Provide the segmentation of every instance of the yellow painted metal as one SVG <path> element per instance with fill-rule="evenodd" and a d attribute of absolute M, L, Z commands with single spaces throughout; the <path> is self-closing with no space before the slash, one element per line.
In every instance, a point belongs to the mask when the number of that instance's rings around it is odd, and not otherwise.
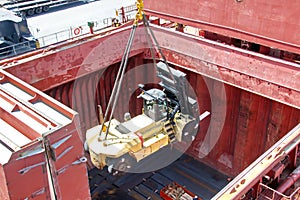
<path fill-rule="evenodd" d="M 138 25 L 138 21 L 143 19 L 144 9 L 144 5 L 143 0 L 137 0 L 136 4 L 138 11 L 135 18 L 134 25 L 136 26 Z"/>
<path fill-rule="evenodd" d="M 142 114 L 122 123 L 115 119 L 112 119 L 107 138 L 101 133 L 99 137 L 99 131 L 101 131 L 101 124 L 88 130 L 86 136 L 86 140 L 90 153 L 93 164 L 98 168 L 102 169 L 106 164 L 106 158 L 120 158 L 127 153 L 133 157 L 138 162 L 143 159 L 171 143 L 169 135 L 174 135 L 177 141 L 181 141 L 182 133 L 184 126 L 192 120 L 192 119 L 185 115 L 177 113 L 174 120 L 175 124 L 172 124 L 165 118 L 159 121 L 155 121 L 146 115 Z M 106 131 L 108 122 L 106 122 L 102 131 Z M 130 131 L 125 133 L 124 130 Z M 173 130 L 169 131 L 170 127 Z"/>
<path fill-rule="evenodd" d="M 138 162 L 148 156 L 157 151 L 161 148 L 169 144 L 169 140 L 167 135 L 163 133 L 160 133 L 144 142 L 143 148 L 139 151 L 132 153 L 134 152 L 130 152 L 130 155 L 134 157 Z"/>

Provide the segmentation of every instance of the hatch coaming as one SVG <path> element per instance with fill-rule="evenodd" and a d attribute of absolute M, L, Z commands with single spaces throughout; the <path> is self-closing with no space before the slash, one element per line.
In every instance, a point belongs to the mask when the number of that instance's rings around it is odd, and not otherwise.
<path fill-rule="evenodd" d="M 283 61 L 203 39 L 197 38 L 155 27 L 154 31 L 158 36 L 163 51 L 172 66 L 178 68 L 186 73 L 190 83 L 196 92 L 200 107 L 200 113 L 207 110 L 212 113 L 208 120 L 202 122 L 200 131 L 187 153 L 231 177 L 238 174 L 283 136 L 300 121 L 298 81 L 299 69 L 298 64 Z M 114 51 L 110 48 L 108 53 L 114 53 L 115 59 L 111 57 L 99 56 L 97 61 L 90 58 L 85 60 L 86 56 L 90 53 L 98 42 L 108 42 L 118 37 L 117 33 L 113 36 L 108 34 L 104 40 L 94 40 L 82 44 L 78 47 L 67 48 L 58 52 L 48 54 L 24 63 L 11 65 L 6 70 L 23 78 L 31 84 L 38 86 L 48 94 L 79 112 L 82 132 L 98 124 L 97 106 L 102 105 L 105 110 L 112 88 L 117 70 L 120 64 L 122 50 Z M 144 45 L 130 56 L 128 73 L 132 75 L 123 84 L 119 101 L 120 105 L 117 109 L 116 118 L 121 119 L 124 113 L 129 111 L 134 114 L 139 114 L 142 104 L 134 98 L 138 83 L 146 83 L 147 88 L 157 83 L 156 76 L 152 63 L 152 56 Z M 80 58 L 73 62 L 69 62 L 66 58 L 71 55 L 75 58 Z M 28 69 L 38 72 L 38 78 L 33 78 L 34 74 L 26 70 Z M 118 40 L 118 45 L 125 46 L 125 41 Z M 130 29 L 123 29 L 125 38 Z M 140 66 L 149 66 L 141 71 L 138 70 Z M 99 52 L 107 51 L 99 46 Z M 253 151 L 253 147 L 257 147 L 257 151 Z M 261 71 L 263 65 L 265 72 Z M 37 65 L 41 61 L 43 65 Z"/>
<path fill-rule="evenodd" d="M 300 5 L 298 1 L 291 0 L 287 1 L 282 0 L 276 1 L 268 1 L 262 2 L 258 0 L 249 1 L 237 0 L 227 1 L 209 0 L 201 1 L 200 3 L 196 1 L 188 2 L 187 4 L 186 0 L 180 0 L 175 2 L 154 0 L 144 0 L 144 7 L 145 11 L 149 16 L 154 16 L 171 21 L 187 25 L 234 38 L 237 38 L 255 43 L 300 54 L 300 37 L 298 33 L 300 30 L 299 15 L 298 9 Z"/>
<path fill-rule="evenodd" d="M 188 152 L 196 158 L 200 158 L 224 172 L 230 175 L 236 175 L 270 147 L 299 122 L 299 101 L 297 101 L 299 95 L 297 78 L 299 69 L 297 64 L 277 59 L 229 46 L 160 28 L 155 26 L 153 30 L 157 37 L 164 53 L 172 65 L 184 71 L 196 92 L 201 103 L 200 112 L 213 111 L 209 122 L 203 122 L 202 130 Z M 43 82 L 49 83 L 48 87 L 41 86 L 50 95 L 79 112 L 82 132 L 98 124 L 97 106 L 102 105 L 105 111 L 112 88 L 117 70 L 121 62 L 117 60 L 110 62 L 104 57 L 92 69 L 85 65 L 78 66 L 80 76 L 76 78 L 76 74 L 72 74 L 61 83 L 53 82 L 53 76 L 60 76 L 56 74 L 49 76 L 48 70 L 39 82 L 31 81 L 33 85 Z M 115 115 L 118 119 L 122 119 L 124 113 L 129 111 L 133 114 L 140 114 L 142 103 L 131 98 L 136 94 L 136 88 L 139 83 L 153 84 L 158 83 L 154 69 L 151 64 L 153 60 L 149 50 L 144 50 L 138 54 L 133 54 L 129 60 L 129 67 L 127 75 L 131 77 L 125 81 L 119 101 L 123 106 L 119 106 Z M 15 70 L 20 69 L 24 76 L 29 80 L 29 75 L 24 69 L 34 62 L 38 62 L 39 58 L 26 64 L 16 65 L 6 69 L 13 73 L 19 73 Z M 92 47 L 87 48 L 86 44 L 75 50 L 83 54 L 86 47 L 90 53 Z M 215 132 L 221 132 L 218 142 L 212 142 Z M 70 49 L 66 49 L 62 55 L 66 55 L 74 51 L 75 46 Z M 118 34 L 106 36 L 107 41 L 113 40 Z M 121 58 L 121 50 L 115 53 L 116 58 Z M 66 66 L 67 62 L 59 62 L 59 66 Z M 258 151 L 252 151 L 252 146 L 258 146 Z M 122 29 L 122 34 L 127 31 L 129 35 L 129 29 Z M 125 46 L 125 42 L 119 41 L 120 46 Z M 58 56 L 49 54 L 47 58 Z M 107 50 L 99 48 L 99 52 Z M 55 64 L 55 68 L 59 71 L 59 67 Z M 114 63 L 108 66 L 104 63 Z M 211 143 L 210 147 L 204 144 Z M 259 135 L 261 139 L 255 140 Z M 94 44 L 95 40 L 89 44 Z"/>
<path fill-rule="evenodd" d="M 72 122 L 72 113 L 63 112 L 59 112 L 56 107 L 51 104 L 49 99 L 43 94 L 30 86 L 26 87 L 23 82 L 2 70 L 0 72 L 1 77 L 0 84 L 0 103 L 1 117 L 0 121 L 1 125 L 0 128 L 2 144 L 6 144 L 6 147 L 13 151 L 17 151 L 31 142 L 37 140 L 45 134 L 51 133 L 51 132 L 69 124 Z"/>
<path fill-rule="evenodd" d="M 168 29 L 152 25 L 152 29 L 164 54 L 169 62 L 173 64 L 200 74 L 217 80 L 272 99 L 291 106 L 300 107 L 299 101 L 300 95 L 299 89 L 300 83 L 296 80 L 300 79 L 299 68 L 299 64 L 279 59 L 212 41 L 198 37 L 173 31 Z M 120 61 L 127 41 L 130 31 L 130 27 L 126 27 L 103 36 L 100 36 L 80 44 L 80 48 L 74 46 L 61 49 L 62 47 L 58 45 L 53 47 L 58 52 L 50 52 L 40 57 L 31 57 L 26 63 L 14 64 L 6 66 L 5 70 L 24 80 L 34 86 L 43 91 L 48 90 L 53 87 L 57 87 L 64 83 L 75 80 L 86 75 L 107 67 Z M 135 56 L 141 54 L 142 58 L 153 59 L 146 41 L 145 32 L 141 26 L 137 29 L 132 51 L 130 56 Z M 155 57 L 160 58 L 157 54 Z"/>
<path fill-rule="evenodd" d="M 220 170 L 233 175 L 237 174 L 277 141 L 294 126 L 299 122 L 299 101 L 297 101 L 299 95 L 297 78 L 299 69 L 297 64 L 277 59 L 207 40 L 157 27 L 152 27 L 165 55 L 172 65 L 184 71 L 197 94 L 201 112 L 214 110 L 209 122 L 203 122 L 202 130 L 191 147 L 189 153 L 195 157 L 203 159 Z M 126 45 L 124 40 L 119 40 L 118 31 L 113 34 L 107 34 L 104 39 L 97 39 L 86 42 L 78 47 L 67 48 L 57 53 L 51 53 L 21 64 L 15 64 L 5 69 L 11 73 L 21 76 L 31 84 L 38 85 L 46 93 L 79 112 L 82 132 L 98 124 L 97 106 L 102 105 L 105 111 L 112 88 L 122 54 L 121 47 Z M 132 54 L 128 64 L 129 68 L 127 75 L 131 77 L 125 81 L 119 101 L 125 105 L 117 108 L 116 118 L 122 119 L 124 113 L 129 111 L 133 114 L 139 114 L 142 107 L 142 102 L 134 100 L 133 96 L 137 95 L 137 84 L 145 82 L 149 86 L 158 82 L 152 63 L 152 57 L 149 50 L 143 49 Z M 98 57 L 100 60 L 84 59 L 99 42 L 107 43 L 116 39 L 120 50 L 113 52 L 114 60 L 109 57 Z M 57 60 L 59 55 L 66 58 L 69 54 L 83 59 L 73 64 L 77 66 L 76 71 L 65 71 L 70 64 L 67 59 Z M 221 133 L 217 144 L 212 148 L 202 144 L 211 141 L 216 131 Z M 33 73 L 28 73 L 28 68 L 39 71 L 39 79 L 31 79 Z M 129 28 L 120 30 L 123 39 L 129 34 Z M 42 69 L 36 65 L 40 62 L 49 67 Z M 137 29 L 137 35 L 144 34 L 144 29 Z M 99 55 L 106 50 L 101 47 L 97 48 Z M 258 152 L 252 152 L 252 146 L 258 146 Z M 254 140 L 259 134 L 261 140 Z M 52 75 L 50 72 L 52 68 L 55 68 Z M 264 69 L 269 73 L 266 73 L 259 69 Z M 221 117 L 225 120 L 216 120 Z M 216 106 L 212 109 L 213 102 Z M 137 41 L 136 45 L 142 44 Z M 177 42 L 172 42 L 175 38 Z"/>
<path fill-rule="evenodd" d="M 1 156 L 0 163 L 5 174 L 5 184 L 9 192 L 9 198 L 14 199 L 39 198 L 40 199 L 52 199 L 54 192 L 58 198 L 78 198 L 85 199 L 89 198 L 89 193 L 87 179 L 87 174 L 85 165 L 86 159 L 83 151 L 78 114 L 74 111 L 3 70 L 0 70 L 0 142 Z M 73 184 L 73 187 L 78 188 L 77 192 L 70 193 L 67 184 L 75 180 L 69 178 L 70 174 L 77 173 L 76 180 L 79 180 L 80 184 Z M 27 184 L 23 184 L 29 180 L 34 180 Z"/>
<path fill-rule="evenodd" d="M 299 122 L 300 110 L 239 88 L 218 81 L 201 75 L 184 68 L 176 67 L 185 72 L 190 83 L 196 92 L 198 100 L 200 103 L 200 114 L 207 110 L 213 114 L 202 122 L 200 130 L 194 142 L 187 152 L 191 155 L 203 161 L 223 172 L 229 175 L 236 175 L 240 172 L 277 141 L 293 127 Z M 102 71 L 96 72 L 84 77 L 77 79 L 75 83 L 69 83 L 61 86 L 54 90 L 47 91 L 48 94 L 57 98 L 61 98 L 61 102 L 70 103 L 73 108 L 79 112 L 83 132 L 99 123 L 98 121 L 97 106 L 102 105 L 105 111 L 119 63 L 108 67 L 101 76 Z M 129 111 L 134 116 L 140 114 L 143 105 L 142 102 L 134 98 L 138 93 L 137 85 L 140 83 L 145 83 L 146 87 L 152 88 L 154 84 L 160 82 L 156 78 L 155 71 L 152 67 L 147 65 L 153 60 L 143 59 L 143 54 L 130 58 L 129 64 L 129 68 L 130 79 L 125 78 L 116 109 L 115 117 L 122 122 L 124 113 Z M 220 132 L 219 138 L 217 142 L 208 154 L 205 150 L 207 148 L 206 144 L 213 141 L 216 136 L 214 132 Z M 141 65 L 149 66 L 142 70 L 137 66 Z M 253 151 L 253 146 L 256 146 L 257 151 Z"/>

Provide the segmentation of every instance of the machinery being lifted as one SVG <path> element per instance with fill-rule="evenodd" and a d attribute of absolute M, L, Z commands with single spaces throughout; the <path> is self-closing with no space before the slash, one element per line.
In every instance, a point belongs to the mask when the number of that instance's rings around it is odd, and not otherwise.
<path fill-rule="evenodd" d="M 89 150 L 92 162 L 97 168 L 101 169 L 108 164 L 110 171 L 114 170 L 121 171 L 130 171 L 138 172 L 142 169 L 138 169 L 139 165 L 137 163 L 152 154 L 171 143 L 176 141 L 180 142 L 188 138 L 191 142 L 195 136 L 194 134 L 197 133 L 199 120 L 198 113 L 198 106 L 197 101 L 190 97 L 187 92 L 188 84 L 184 73 L 169 67 L 165 60 L 156 64 L 154 57 L 153 58 L 157 71 L 157 76 L 161 79 L 160 86 L 164 89 L 153 88 L 145 91 L 143 84 L 138 86 L 143 92 L 137 97 L 143 99 L 143 113 L 131 119 L 129 112 L 125 114 L 123 124 L 117 120 L 112 118 L 115 108 L 127 63 L 129 54 L 137 25 L 139 19 L 143 19 L 144 25 L 149 34 L 148 42 L 151 38 L 155 41 L 159 51 L 159 46 L 153 33 L 143 12 L 143 5 L 142 1 L 138 1 L 138 12 L 129 39 L 116 80 L 112 94 L 109 101 L 109 105 L 104 116 L 100 117 L 100 124 L 86 131 L 86 146 Z M 190 123 L 194 125 L 194 130 L 187 132 L 184 130 L 186 126 L 191 127 Z M 106 121 L 112 102 L 114 100 L 108 121 Z M 152 57 L 154 55 L 152 50 Z"/>
<path fill-rule="evenodd" d="M 127 72 L 133 72 L 130 80 L 118 87 L 122 83 L 121 76 L 115 81 L 117 69 L 125 69 L 127 59 L 122 59 L 123 52 L 131 27 L 124 27 L 102 30 L 97 33 L 54 45 L 48 48 L 1 61 L 2 69 L 0 70 L 1 130 L 0 147 L 7 153 L 4 161 L 0 162 L 0 199 L 100 199 L 120 197 L 124 199 L 169 199 L 163 195 L 172 190 L 164 191 L 174 181 L 181 186 L 174 195 L 184 194 L 181 189 L 190 191 L 201 199 L 266 200 L 286 199 L 293 200 L 299 199 L 300 131 L 300 72 L 299 62 L 300 48 L 299 36 L 300 26 L 298 9 L 300 1 L 291 1 L 284 3 L 277 1 L 225 1 L 211 0 L 201 2 L 181 0 L 171 2 L 155 0 L 145 0 L 145 11 L 151 20 L 151 29 L 154 33 L 163 53 L 155 54 L 156 61 L 160 60 L 159 66 L 167 67 L 166 59 L 170 66 L 183 72 L 194 90 L 197 98 L 186 91 L 189 96 L 198 100 L 201 113 L 207 110 L 211 113 L 210 117 L 200 122 L 201 127 L 187 152 L 170 165 L 159 170 L 142 173 L 125 173 L 119 176 L 111 176 L 106 167 L 101 171 L 90 164 L 89 156 L 82 151 L 86 131 L 99 124 L 96 108 L 100 104 L 109 113 L 113 113 L 121 127 L 118 131 L 114 123 L 107 114 L 95 134 L 95 143 L 101 143 L 98 139 L 100 130 L 102 138 L 109 144 L 116 135 L 126 136 L 129 129 L 136 140 L 131 143 L 123 140 L 125 148 L 120 150 L 118 164 L 106 154 L 98 154 L 106 158 L 107 164 L 115 168 L 129 170 L 126 160 L 136 162 L 140 168 L 148 167 L 146 161 L 152 160 L 162 162 L 174 154 L 169 154 L 159 159 L 154 159 L 171 149 L 178 150 L 187 146 L 184 139 L 194 139 L 185 137 L 186 127 L 181 134 L 182 140 L 169 140 L 167 145 L 137 161 L 129 149 L 134 142 L 142 150 L 146 150 L 145 145 L 151 139 L 157 140 L 155 134 L 140 138 L 146 125 L 141 122 L 135 132 L 130 124 L 135 117 L 123 123 L 120 116 L 129 111 L 134 116 L 156 117 L 145 104 L 144 114 L 140 114 L 142 107 L 137 97 L 136 86 L 144 81 L 145 86 L 140 97 L 145 102 L 153 100 L 150 105 L 160 105 L 161 101 L 154 98 L 165 98 L 166 102 L 177 102 L 181 109 L 175 108 L 178 104 L 162 105 L 170 108 L 162 120 L 153 120 L 158 124 L 178 109 L 178 113 L 174 115 L 175 131 L 178 115 L 189 114 L 191 120 L 198 116 L 184 112 L 186 107 L 176 92 L 168 92 L 169 87 L 176 85 L 176 91 L 183 92 L 178 81 L 174 82 L 173 77 L 161 78 L 163 85 L 153 85 L 152 78 L 156 77 L 153 66 L 146 69 L 143 74 L 139 73 L 139 67 L 152 64 L 151 51 L 143 28 L 134 28 L 136 35 L 131 52 L 127 49 L 125 55 L 129 55 Z M 120 106 L 113 112 L 116 99 L 125 102 L 130 97 L 129 107 Z M 169 22 L 182 24 L 183 30 L 176 31 L 168 28 Z M 158 69 L 159 75 L 176 77 L 175 73 Z M 291 52 L 293 56 L 288 60 L 275 52 Z M 80 115 L 46 96 L 49 95 L 77 111 Z M 121 146 L 116 144 L 105 145 L 102 139 L 103 149 Z M 161 133 L 166 134 L 163 123 Z M 124 93 L 117 97 L 120 90 Z M 116 86 L 112 92 L 113 82 Z M 87 175 L 86 166 L 90 169 Z M 17 77 L 28 83 L 21 82 Z M 226 36 L 228 43 L 224 43 Z M 94 148 L 90 145 L 90 152 Z M 151 151 L 157 146 L 153 145 Z M 38 89 L 33 89 L 29 84 Z M 90 184 L 88 191 L 88 179 Z"/>
<path fill-rule="evenodd" d="M 179 142 L 187 142 L 192 141 L 198 130 L 198 106 L 197 101 L 188 96 L 186 92 L 186 84 L 185 74 L 177 70 L 171 69 L 171 72 L 175 79 L 175 82 L 167 77 L 168 74 L 167 65 L 161 61 L 157 65 L 158 75 L 162 81 L 160 84 L 164 90 L 154 88 L 144 91 L 143 85 L 139 85 L 142 92 L 138 97 L 143 98 L 143 113 L 132 118 L 129 113 L 125 114 L 125 121 L 122 123 L 115 119 L 106 122 L 102 125 L 99 125 L 87 130 L 86 139 L 92 162 L 98 168 L 102 169 L 105 165 L 109 165 L 109 172 L 113 168 L 118 171 L 130 171 L 141 172 L 137 163 L 150 155 L 172 143 Z M 187 131 L 184 127 L 190 127 L 194 128 Z M 153 169 L 158 169 L 154 165 Z"/>

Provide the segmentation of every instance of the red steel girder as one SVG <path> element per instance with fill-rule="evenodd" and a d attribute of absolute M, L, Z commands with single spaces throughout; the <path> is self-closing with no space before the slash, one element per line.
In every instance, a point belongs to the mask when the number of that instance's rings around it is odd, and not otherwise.
<path fill-rule="evenodd" d="M 80 130 L 79 115 L 74 111 L 5 71 L 0 69 L 0 99 L 1 103 L 0 107 L 1 129 L 1 155 L 4 159 L 1 160 L 0 169 L 0 185 L 5 184 L 9 191 L 9 198 L 14 199 L 26 199 L 30 198 L 45 199 L 49 199 L 51 191 L 49 187 L 51 181 L 47 173 L 48 165 L 54 175 L 53 182 L 57 190 L 57 199 L 89 199 L 90 197 L 88 186 L 86 166 L 83 162 L 79 162 L 78 159 L 83 157 L 84 153 L 82 143 L 82 135 Z M 1 199 L 9 199 L 4 196 L 6 188 L 4 186 L 0 192 Z M 74 177 L 74 171 L 80 172 Z M 53 152 L 50 157 L 48 152 Z M 49 162 L 53 162 L 50 166 Z M 5 174 L 5 178 L 4 176 L 2 170 Z"/>
<path fill-rule="evenodd" d="M 89 36 L 83 38 L 79 38 L 76 42 L 73 41 L 55 45 L 40 51 L 17 57 L 12 60 L 5 60 L 0 63 L 4 69 L 26 82 L 43 91 L 53 88 L 81 77 L 87 74 L 94 72 L 121 61 L 125 47 L 129 37 L 129 29 L 132 27 L 127 27 L 114 30 L 109 29 L 101 34 L 92 38 Z M 142 53 L 147 46 L 145 42 L 144 34 L 144 30 L 137 31 L 143 34 L 136 34 L 133 43 L 130 55 L 131 56 Z"/>
<path fill-rule="evenodd" d="M 298 64 L 293 63 L 237 48 L 212 41 L 162 28 L 154 25 L 152 28 L 157 39 L 168 61 L 169 62 L 195 72 L 246 90 L 275 100 L 300 109 L 300 81 L 300 68 Z M 29 61 L 24 63 L 9 65 L 4 69 L 43 91 L 73 80 L 77 78 L 104 68 L 112 64 L 120 61 L 130 30 L 130 26 L 112 33 L 78 45 L 63 49 L 57 49 L 53 52 L 33 58 Z M 143 52 L 148 46 L 145 37 L 145 31 L 139 28 L 136 33 L 135 40 L 133 47 L 132 55 Z M 151 58 L 149 52 L 145 52 L 145 58 Z"/>
<path fill-rule="evenodd" d="M 177 32 L 172 32 L 167 29 L 156 27 L 152 28 L 167 60 L 171 63 L 186 68 L 195 72 L 243 89 L 300 109 L 300 81 L 300 65 L 267 56 L 230 46 Z"/>
<path fill-rule="evenodd" d="M 300 15 L 299 11 L 300 1 L 290 0 L 265 1 L 255 0 L 250 1 L 242 0 L 225 0 L 221 1 L 217 0 L 192 1 L 180 0 L 175 1 L 167 0 L 163 1 L 155 0 L 144 0 L 146 14 L 155 16 L 172 21 L 196 27 L 223 35 L 248 41 L 300 54 L 300 24 L 299 20 Z"/>
<path fill-rule="evenodd" d="M 3 167 L 0 163 L 0 198 L 3 199 L 9 200 L 9 196 L 8 191 L 6 180 L 5 174 L 3 168 Z"/>

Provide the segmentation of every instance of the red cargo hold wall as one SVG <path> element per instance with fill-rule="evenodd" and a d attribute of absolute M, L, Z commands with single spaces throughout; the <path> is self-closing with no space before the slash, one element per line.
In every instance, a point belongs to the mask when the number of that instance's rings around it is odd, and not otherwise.
<path fill-rule="evenodd" d="M 206 110 L 211 111 L 210 121 L 203 121 L 202 128 L 189 152 L 196 158 L 200 158 L 214 167 L 231 175 L 237 174 L 239 172 L 279 138 L 299 122 L 299 80 L 299 68 L 297 64 L 277 59 L 207 40 L 157 27 L 152 28 L 164 54 L 169 62 L 187 73 L 192 85 L 197 93 L 202 112 Z M 130 29 L 119 29 L 117 34 L 113 33 L 85 42 L 80 43 L 76 46 L 67 47 L 39 57 L 33 57 L 29 61 L 5 67 L 7 71 L 25 80 L 78 111 L 84 135 L 85 130 L 97 124 L 97 105 L 101 104 L 105 110 L 120 61 Z M 143 80 L 148 84 L 149 78 L 154 76 L 153 70 L 147 70 L 140 74 L 136 71 L 132 77 L 123 86 L 119 100 L 123 105 L 130 98 L 132 103 L 116 109 L 115 117 L 122 120 L 123 112 L 140 113 L 140 102 L 135 100 L 137 84 Z M 147 47 L 143 29 L 138 29 L 134 46 L 136 50 L 132 53 L 128 68 L 130 69 L 138 65 L 153 62 Z M 254 147 L 258 149 L 258 153 L 251 151 Z"/>
<path fill-rule="evenodd" d="M 98 108 L 100 104 L 104 112 L 105 111 L 111 94 L 120 63 L 118 63 L 109 67 L 83 77 L 79 78 L 74 81 L 59 86 L 45 92 L 46 93 L 77 111 L 79 113 L 83 134 L 88 129 L 99 123 Z M 141 73 L 135 74 L 137 72 L 130 70 L 136 66 L 143 65 L 143 61 L 142 54 L 129 59 L 127 71 L 130 71 L 130 79 L 125 79 L 123 82 L 121 91 L 118 100 L 118 106 L 114 115 L 114 116 L 122 121 L 124 112 L 129 112 L 133 114 L 141 113 L 142 103 L 140 100 L 137 104 L 131 105 L 130 99 L 135 100 L 140 92 L 138 89 L 138 83 L 144 83 L 150 76 L 155 77 L 153 69 L 149 67 L 147 73 L 141 76 Z"/>
<path fill-rule="evenodd" d="M 3 167 L 0 163 L 0 199 L 4 200 L 8 200 L 10 199 L 9 196 L 8 191 L 5 174 L 3 168 Z"/>
<path fill-rule="evenodd" d="M 287 106 L 266 98 L 200 75 L 185 69 L 179 69 L 187 74 L 187 76 L 197 95 L 201 113 L 207 110 L 212 112 L 212 104 L 216 103 L 215 107 L 210 117 L 201 124 L 201 129 L 191 147 L 188 151 L 190 155 L 207 163 L 213 167 L 231 176 L 237 175 L 241 171 L 272 145 L 300 121 L 300 111 L 295 108 Z M 62 85 L 47 92 L 51 96 L 67 104 L 79 112 L 83 129 L 83 134 L 89 128 L 98 124 L 97 104 L 101 104 L 104 110 L 109 98 L 116 73 L 120 63 L 107 67 L 104 72 L 100 71 L 79 79 L 73 82 Z M 122 120 L 124 113 L 129 111 L 133 114 L 140 114 L 142 105 L 140 101 L 135 98 L 136 94 L 133 88 L 137 88 L 137 84 L 142 83 L 147 83 L 149 79 L 154 79 L 155 73 L 150 67 L 147 72 L 143 77 L 138 73 L 130 79 L 124 81 L 124 86 L 118 102 L 118 107 L 114 116 Z M 201 150 L 205 147 L 204 138 L 206 138 L 205 142 L 212 143 L 215 138 L 215 133 L 218 129 L 223 113 L 219 112 L 221 104 L 226 104 L 226 115 L 219 139 L 210 152 L 205 156 Z M 130 69 L 143 63 L 147 64 L 150 60 L 144 60 L 141 55 L 131 58 L 129 63 Z M 221 94 L 221 85 L 224 85 L 226 99 L 221 99 L 225 96 Z M 131 101 L 129 107 L 123 102 L 127 102 Z M 257 151 L 252 151 L 254 147 Z M 100 74 L 103 74 L 100 79 Z"/>
<path fill-rule="evenodd" d="M 266 56 L 256 53 L 233 47 L 197 37 L 172 31 L 158 27 L 151 27 L 154 33 L 168 62 L 196 72 L 243 89 L 275 100 L 295 107 L 299 109 L 300 105 L 299 101 L 300 93 L 298 89 L 300 85 L 298 80 L 300 76 L 299 69 L 297 64 Z M 124 28 L 115 33 L 111 33 L 99 38 L 96 38 L 87 42 L 84 41 L 78 42 L 78 46 L 58 48 L 53 48 L 53 52 L 47 52 L 39 56 L 33 57 L 25 61 L 21 60 L 15 63 L 11 63 L 5 66 L 5 70 L 24 80 L 35 87 L 44 91 L 74 80 L 80 77 L 94 72 L 116 63 L 120 62 L 129 34 L 130 28 Z M 146 40 L 144 37 L 145 31 L 141 28 L 137 29 L 131 56 L 145 52 L 144 57 L 151 59 Z"/>
<path fill-rule="evenodd" d="M 223 35 L 265 45 L 270 47 L 277 48 L 297 53 L 300 54 L 300 31 L 299 12 L 300 2 L 295 0 L 287 0 L 267 1 L 253 0 L 249 1 L 245 0 L 222 0 L 224 1 L 214 0 L 191 1 L 181 0 L 174 1 L 168 0 L 164 1 L 154 0 L 144 0 L 146 14 L 148 14 L 172 21 L 196 27 Z"/>
<path fill-rule="evenodd" d="M 1 164 L 0 175 L 4 180 L 1 179 L 0 185 L 5 180 L 3 191 L 7 188 L 10 199 L 51 199 L 55 196 L 59 199 L 90 199 L 87 173 L 84 155 L 83 142 L 81 136 L 78 112 L 74 111 L 45 94 L 27 84 L 5 71 L 0 70 L 1 102 L 0 114 L 1 122 Z M 79 158 L 81 162 L 77 162 Z"/>

